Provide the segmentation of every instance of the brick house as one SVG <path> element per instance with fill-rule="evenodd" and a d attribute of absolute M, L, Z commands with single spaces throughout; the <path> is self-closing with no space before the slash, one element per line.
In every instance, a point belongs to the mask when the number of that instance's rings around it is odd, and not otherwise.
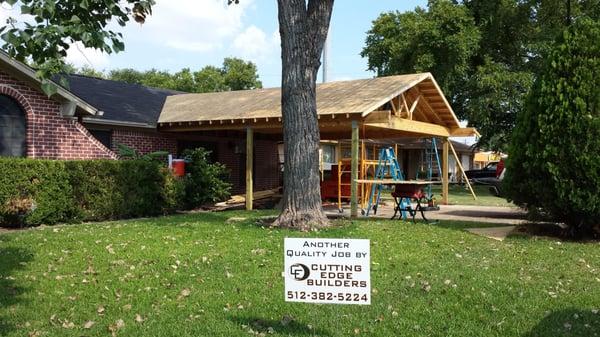
<path fill-rule="evenodd" d="M 221 131 L 181 134 L 157 131 L 157 122 L 167 97 L 182 92 L 151 88 L 139 85 L 76 75 L 68 75 L 69 89 L 59 87 L 57 93 L 49 97 L 41 90 L 42 83 L 38 80 L 33 69 L 12 59 L 0 50 L 0 156 L 8 156 L 50 159 L 118 159 L 118 143 L 132 148 L 143 154 L 155 151 L 167 151 L 176 156 L 186 149 L 201 146 L 212 151 L 212 159 L 226 165 L 230 171 L 230 179 L 236 192 L 243 191 L 245 187 L 245 137 L 244 133 Z M 254 186 L 256 190 L 275 188 L 280 185 L 277 148 L 277 140 L 267 137 L 258 137 L 255 143 L 255 169 L 257 173 Z"/>
<path fill-rule="evenodd" d="M 277 88 L 200 94 L 191 94 L 77 75 L 67 75 L 68 89 L 61 87 L 50 98 L 41 91 L 42 84 L 32 69 L 0 52 L 0 156 L 13 156 L 54 159 L 118 159 L 117 150 L 119 144 L 126 145 L 142 153 L 164 150 L 177 156 L 186 148 L 204 147 L 212 152 L 212 159 L 223 164 L 229 169 L 233 192 L 246 192 L 247 200 L 252 200 L 252 191 L 270 189 L 280 186 L 282 181 L 282 138 L 281 90 Z M 462 127 L 432 75 L 428 73 L 421 73 L 348 81 L 324 83 L 317 86 L 317 114 L 321 140 L 325 142 L 340 142 L 351 138 L 362 139 L 388 139 L 399 145 L 403 138 L 441 138 L 443 166 L 448 170 L 450 137 L 470 136 L 478 133 L 475 129 Z M 442 184 L 447 192 L 448 175 L 443 175 Z"/>

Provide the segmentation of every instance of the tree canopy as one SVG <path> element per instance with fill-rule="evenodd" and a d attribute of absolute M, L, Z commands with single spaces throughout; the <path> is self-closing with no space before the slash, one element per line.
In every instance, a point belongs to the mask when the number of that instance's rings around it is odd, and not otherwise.
<path fill-rule="evenodd" d="M 380 76 L 421 71 L 431 71 L 440 84 L 459 118 L 468 120 L 471 125 L 477 127 L 482 135 L 479 145 L 495 150 L 506 150 L 517 113 L 523 110 L 525 98 L 543 63 L 542 55 L 549 49 L 558 33 L 564 29 L 571 17 L 589 16 L 597 20 L 600 16 L 600 0 L 462 0 L 430 0 L 426 9 L 417 7 L 414 11 L 383 13 L 376 19 L 367 35 L 366 44 L 361 54 L 368 59 L 368 67 Z"/>
<path fill-rule="evenodd" d="M 131 18 L 138 22 L 143 23 L 147 15 L 151 14 L 152 6 L 155 0 L 113 0 L 93 1 L 89 0 L 67 1 L 43 0 L 0 0 L 0 5 L 6 4 L 16 9 L 18 7 L 23 17 L 32 19 L 18 22 L 13 16 L 8 18 L 6 24 L 0 27 L 0 36 L 5 43 L 2 47 L 12 57 L 23 62 L 32 61 L 38 69 L 38 74 L 41 78 L 46 79 L 65 70 L 65 59 L 67 52 L 73 44 L 79 42 L 85 47 L 97 49 L 109 54 L 124 51 L 123 37 L 121 33 L 107 28 L 110 21 L 124 27 Z M 46 83 L 44 90 L 51 94 L 53 86 Z"/>
<path fill-rule="evenodd" d="M 88 67 L 84 67 L 79 69 L 71 66 L 66 70 L 72 73 L 131 83 L 139 84 L 151 87 L 167 89 L 193 93 L 215 92 L 220 91 L 243 90 L 262 88 L 262 83 L 259 79 L 256 66 L 254 63 L 237 58 L 226 58 L 223 63 L 222 67 L 206 66 L 199 71 L 193 72 L 188 68 L 185 68 L 180 71 L 174 73 L 154 69 L 143 71 L 128 68 L 111 70 L 105 73 Z"/>
<path fill-rule="evenodd" d="M 508 195 L 517 204 L 542 213 L 567 224 L 575 235 L 590 234 L 600 222 L 600 159 L 600 87 L 600 21 L 581 18 L 565 31 L 546 55 L 544 64 L 527 100 L 527 107 L 519 113 L 510 149 L 505 182 Z M 600 236 L 600 228 L 596 228 L 596 235 Z"/>

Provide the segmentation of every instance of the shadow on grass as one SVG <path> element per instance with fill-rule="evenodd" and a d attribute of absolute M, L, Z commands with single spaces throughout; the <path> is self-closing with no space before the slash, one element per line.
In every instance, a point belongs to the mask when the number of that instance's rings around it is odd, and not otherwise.
<path fill-rule="evenodd" d="M 525 219 L 526 217 L 525 213 L 515 212 L 501 212 L 486 210 L 451 210 L 453 211 L 448 211 L 443 214 L 446 214 L 456 216 L 461 216 L 470 217 L 475 219 L 480 218 L 510 219 L 519 220 Z"/>
<path fill-rule="evenodd" d="M 177 226 L 189 224 L 191 226 L 198 223 L 206 223 L 228 225 L 232 225 L 240 223 L 253 223 L 261 217 L 270 215 L 270 213 L 263 211 L 224 211 L 222 212 L 197 212 L 162 216 L 149 218 L 144 218 L 125 220 L 117 220 L 112 222 L 124 223 L 125 222 L 142 222 L 158 226 Z M 229 219 L 234 217 L 246 218 L 246 220 L 239 222 L 228 222 Z"/>
<path fill-rule="evenodd" d="M 565 336 L 578 336 L 582 337 L 593 336 L 597 336 L 598 331 L 600 331 L 600 314 L 591 312 L 592 309 L 580 310 L 573 308 L 568 308 L 561 310 L 551 312 L 546 316 L 527 333 L 522 336 L 525 337 Z"/>
<path fill-rule="evenodd" d="M 483 228 L 502 227 L 513 226 L 515 225 L 500 223 L 489 223 L 475 222 L 455 221 L 441 220 L 441 221 L 426 223 L 422 223 L 425 225 L 429 225 L 449 230 L 464 231 L 467 229 L 478 228 Z"/>
<path fill-rule="evenodd" d="M 283 320 L 280 321 L 255 317 L 248 317 L 232 316 L 227 319 L 240 325 L 247 332 L 251 329 L 258 334 L 262 333 L 267 334 L 277 333 L 278 334 L 290 336 L 331 336 L 330 332 L 320 329 L 311 328 L 306 324 L 301 323 L 295 320 L 291 320 L 287 321 Z"/>
<path fill-rule="evenodd" d="M 28 290 L 24 287 L 17 285 L 17 283 L 13 278 L 14 271 L 24 268 L 25 264 L 33 259 L 33 254 L 28 250 L 22 248 L 12 247 L 2 247 L 11 240 L 3 234 L 0 238 L 0 257 L 2 260 L 0 264 L 0 308 L 8 308 L 22 302 L 21 296 Z M 9 322 L 6 317 L 0 316 L 0 336 L 5 336 L 16 328 L 13 322 Z"/>

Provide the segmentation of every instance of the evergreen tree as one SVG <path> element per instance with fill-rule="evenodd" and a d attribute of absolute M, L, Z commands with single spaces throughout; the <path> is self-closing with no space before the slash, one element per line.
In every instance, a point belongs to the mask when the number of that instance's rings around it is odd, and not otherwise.
<path fill-rule="evenodd" d="M 600 164 L 600 22 L 587 18 L 580 18 L 561 35 L 546 58 L 546 62 L 530 93 L 526 109 L 518 115 L 510 149 L 505 183 L 509 197 L 519 205 L 538 211 L 566 224 L 572 236 L 589 235 L 600 235 Z"/>

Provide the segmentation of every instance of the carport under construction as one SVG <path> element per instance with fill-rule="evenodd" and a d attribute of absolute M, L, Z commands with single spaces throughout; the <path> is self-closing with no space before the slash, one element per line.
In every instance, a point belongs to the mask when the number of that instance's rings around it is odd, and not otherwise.
<path fill-rule="evenodd" d="M 351 140 L 352 147 L 351 156 L 351 215 L 358 216 L 358 203 L 359 139 L 397 139 L 405 137 L 437 138 L 442 140 L 442 204 L 448 203 L 448 160 L 451 148 L 448 138 L 479 135 L 474 128 L 461 128 L 457 118 L 432 75 L 428 73 L 420 73 L 359 80 L 332 82 L 317 84 L 317 109 L 321 140 Z M 167 98 L 158 122 L 159 130 L 165 132 L 200 132 L 224 130 L 246 131 L 246 209 L 252 209 L 253 142 L 255 133 L 281 137 L 282 132 L 281 111 L 281 92 L 279 88 L 264 89 L 198 94 L 186 94 L 171 96 Z"/>

